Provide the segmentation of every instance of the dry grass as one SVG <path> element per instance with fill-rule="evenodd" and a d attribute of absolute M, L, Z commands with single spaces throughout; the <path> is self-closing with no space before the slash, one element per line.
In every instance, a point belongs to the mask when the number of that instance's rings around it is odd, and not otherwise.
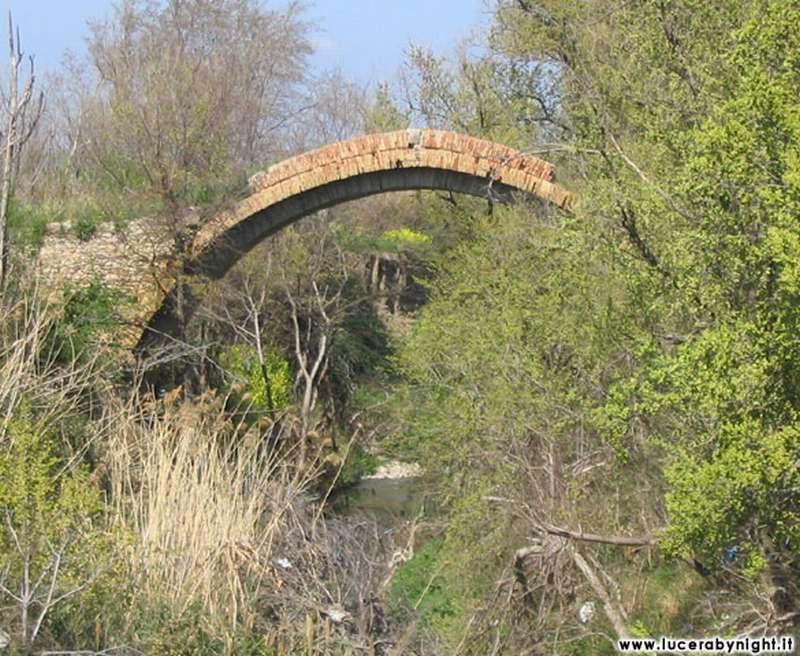
<path fill-rule="evenodd" d="M 144 604 L 165 604 L 177 615 L 201 608 L 207 631 L 229 638 L 242 629 L 264 636 L 277 653 L 333 654 L 332 645 L 363 644 L 385 640 L 389 630 L 379 603 L 380 583 L 386 573 L 386 554 L 395 548 L 391 536 L 380 534 L 376 523 L 368 519 L 323 519 L 309 491 L 315 472 L 307 470 L 301 477 L 294 454 L 270 452 L 247 440 L 231 439 L 233 430 L 219 401 L 162 407 L 152 416 L 123 410 L 108 414 L 118 429 L 108 443 L 107 459 L 115 511 L 119 520 L 136 535 L 124 560 Z"/>
<path fill-rule="evenodd" d="M 221 625 L 214 628 L 235 631 L 240 624 L 253 625 L 256 600 L 273 573 L 276 544 L 291 524 L 298 505 L 302 505 L 309 477 L 299 477 L 286 458 L 265 452 L 258 445 L 248 446 L 230 439 L 232 432 L 220 403 L 206 408 L 191 405 L 162 407 L 158 413 L 146 417 L 136 399 L 108 416 L 116 428 L 107 444 L 106 456 L 114 508 L 120 521 L 135 532 L 136 539 L 128 560 L 145 598 L 164 602 L 180 615 L 191 608 L 202 608 L 205 616 Z"/>

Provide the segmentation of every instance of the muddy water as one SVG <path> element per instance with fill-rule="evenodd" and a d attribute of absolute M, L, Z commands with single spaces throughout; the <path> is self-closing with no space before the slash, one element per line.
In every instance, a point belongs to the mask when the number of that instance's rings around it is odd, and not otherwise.
<path fill-rule="evenodd" d="M 418 516 L 421 511 L 431 512 L 431 505 L 420 479 L 416 477 L 402 477 L 400 478 L 365 478 L 353 486 L 339 493 L 334 500 L 334 508 L 341 513 L 363 512 L 374 515 L 382 521 L 408 520 Z"/>

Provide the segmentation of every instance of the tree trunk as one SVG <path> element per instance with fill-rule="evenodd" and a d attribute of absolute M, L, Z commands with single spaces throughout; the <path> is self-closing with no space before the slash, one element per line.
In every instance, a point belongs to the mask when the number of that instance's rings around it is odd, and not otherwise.
<path fill-rule="evenodd" d="M 30 59 L 30 73 L 21 93 L 18 87 L 19 79 L 19 69 L 22 59 L 19 32 L 14 32 L 11 13 L 8 17 L 9 43 L 9 78 L 8 83 L 5 133 L 2 168 L 0 183 L 0 290 L 4 287 L 9 268 L 8 253 L 8 214 L 14 190 L 15 174 L 19 166 L 19 157 L 24 145 L 31 136 L 42 114 L 45 98 L 40 94 L 37 106 L 27 126 L 24 122 L 33 96 L 34 79 L 33 58 Z M 20 125 L 24 127 L 20 135 Z"/>
<path fill-rule="evenodd" d="M 17 125 L 18 87 L 18 52 L 14 45 L 14 38 L 9 15 L 9 37 L 10 51 L 9 74 L 9 88 L 10 92 L 3 157 L 2 182 L 0 189 L 0 289 L 4 288 L 7 274 L 8 262 L 8 247 L 7 240 L 8 218 L 8 210 L 12 187 L 12 167 L 14 155 L 14 143 L 16 139 Z"/>
<path fill-rule="evenodd" d="M 601 601 L 604 607 L 605 613 L 617 634 L 618 639 L 624 639 L 630 637 L 626 627 L 626 622 L 623 611 L 618 602 L 611 596 L 594 570 L 587 560 L 583 557 L 577 549 L 573 547 L 571 554 L 573 561 L 578 568 L 584 575 L 594 592 Z"/>

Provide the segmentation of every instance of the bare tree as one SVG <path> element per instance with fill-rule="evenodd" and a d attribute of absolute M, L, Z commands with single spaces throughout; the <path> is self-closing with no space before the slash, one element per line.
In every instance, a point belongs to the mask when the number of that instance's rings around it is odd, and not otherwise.
<path fill-rule="evenodd" d="M 102 355 L 94 354 L 85 363 L 60 361 L 56 350 L 47 342 L 58 316 L 35 289 L 15 300 L 12 294 L 0 295 L 0 324 L 4 328 L 0 345 L 0 485 L 0 599 L 5 618 L 12 617 L 10 632 L 28 648 L 42 635 L 50 613 L 90 586 L 104 571 L 105 566 L 85 545 L 99 536 L 90 524 L 91 494 L 83 496 L 87 479 L 77 475 L 87 444 L 67 449 L 69 457 L 58 463 L 56 470 L 50 453 L 43 449 L 41 436 L 53 431 L 70 417 L 87 412 L 87 392 L 102 377 Z M 36 417 L 36 428 L 20 427 L 19 419 L 27 402 L 42 410 Z M 8 493 L 12 472 L 19 476 L 16 482 L 21 494 Z M 36 478 L 47 481 L 48 488 L 32 494 Z"/>
<path fill-rule="evenodd" d="M 267 330 L 266 310 L 271 300 L 269 282 L 272 270 L 272 252 L 266 252 L 263 264 L 257 272 L 248 270 L 241 271 L 242 267 L 232 275 L 232 280 L 225 279 L 217 284 L 211 292 L 216 294 L 210 298 L 199 308 L 198 318 L 204 325 L 211 323 L 217 328 L 223 328 L 233 340 L 242 342 L 253 349 L 265 388 L 268 414 L 271 421 L 275 418 L 275 402 L 265 343 L 265 334 Z M 204 358 L 204 369 L 211 358 Z"/>
<path fill-rule="evenodd" d="M 318 252 L 308 252 L 307 270 L 302 274 L 308 278 L 302 282 L 297 273 L 283 276 L 283 292 L 288 303 L 293 330 L 293 340 L 297 371 L 295 384 L 300 400 L 300 438 L 304 444 L 312 428 L 311 423 L 319 396 L 319 391 L 330 366 L 330 352 L 331 342 L 346 310 L 347 303 L 344 294 L 350 278 L 343 252 L 334 243 L 332 249 L 335 255 L 329 259 L 324 256 L 329 241 L 323 236 L 319 239 Z"/>
<path fill-rule="evenodd" d="M 46 542 L 47 553 L 42 564 L 42 554 L 32 549 L 18 533 L 13 524 L 10 511 L 5 512 L 5 529 L 11 537 L 16 559 L 20 561 L 22 573 L 15 589 L 9 588 L 6 584 L 6 571 L 0 577 L 0 594 L 7 596 L 15 602 L 19 613 L 20 631 L 23 642 L 27 647 L 33 644 L 40 632 L 46 617 L 53 608 L 82 591 L 99 575 L 96 571 L 87 578 L 73 585 L 65 582 L 62 570 L 63 564 L 69 550 L 80 538 L 80 535 L 66 533 L 58 543 Z"/>
<path fill-rule="evenodd" d="M 0 288 L 4 285 L 8 267 L 8 246 L 7 239 L 9 206 L 14 193 L 15 185 L 21 154 L 25 145 L 35 130 L 44 108 L 44 96 L 41 92 L 36 98 L 34 94 L 35 77 L 33 56 L 28 57 L 29 71 L 24 83 L 20 75 L 23 59 L 19 29 L 14 29 L 12 17 L 9 12 L 8 20 L 9 42 L 9 78 L 4 100 L 4 115 L 5 133 L 3 137 L 3 153 L 2 172 L 0 180 Z"/>
<path fill-rule="evenodd" d="M 315 78 L 307 98 L 304 101 L 301 119 L 290 126 L 286 140 L 292 150 L 302 152 L 334 142 L 345 140 L 364 132 L 367 107 L 367 94 L 365 86 L 347 79 L 341 71 L 334 70 L 323 73 Z"/>
<path fill-rule="evenodd" d="M 150 189 L 169 204 L 183 202 L 193 187 L 223 182 L 248 167 L 264 163 L 274 145 L 277 130 L 296 109 L 297 85 L 304 80 L 306 55 L 311 51 L 296 3 L 281 11 L 268 11 L 256 0 L 227 0 L 215 2 L 173 0 L 162 5 L 136 0 L 127 0 L 119 5 L 109 21 L 93 24 L 89 45 L 91 63 L 100 83 L 102 129 L 86 135 L 91 151 L 110 177 L 122 175 L 117 164 L 121 158 L 134 164 Z"/>
<path fill-rule="evenodd" d="M 160 208 L 161 220 L 174 245 L 176 342 L 186 344 L 187 303 L 191 294 L 184 268 L 187 259 L 186 250 L 199 223 L 196 213 L 184 211 L 187 206 L 212 203 L 230 194 L 230 188 L 244 182 L 243 173 L 269 158 L 284 120 L 295 108 L 296 86 L 303 81 L 309 46 L 299 5 L 292 3 L 282 11 L 268 10 L 257 0 L 224 0 L 212 3 L 201 0 L 171 0 L 163 4 L 137 0 L 120 2 L 110 20 L 93 25 L 89 45 L 91 63 L 99 83 L 99 91 L 88 98 L 98 114 L 98 127 L 86 132 L 86 153 L 98 174 L 120 192 L 135 192 Z M 191 383 L 187 368 L 183 376 L 184 388 Z"/>

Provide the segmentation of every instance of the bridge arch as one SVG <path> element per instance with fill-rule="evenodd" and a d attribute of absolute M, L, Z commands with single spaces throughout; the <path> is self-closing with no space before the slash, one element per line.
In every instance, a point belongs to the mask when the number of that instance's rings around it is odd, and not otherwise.
<path fill-rule="evenodd" d="M 233 208 L 199 224 L 184 252 L 184 273 L 219 278 L 260 241 L 301 218 L 328 207 L 383 192 L 426 189 L 446 190 L 508 202 L 516 191 L 535 196 L 564 209 L 571 203 L 571 193 L 554 182 L 554 167 L 542 159 L 493 142 L 447 131 L 420 129 L 406 130 L 363 136 L 327 146 L 281 162 L 250 178 L 250 194 Z M 90 278 L 99 274 L 111 285 L 128 289 L 138 300 L 124 343 L 141 350 L 162 336 L 173 333 L 175 326 L 175 260 L 165 233 L 149 255 L 136 252 L 135 245 L 145 240 L 153 241 L 154 223 L 140 225 L 138 234 L 128 234 L 117 243 L 104 245 L 90 271 L 88 266 L 74 265 L 66 278 Z M 41 256 L 45 268 L 54 266 L 60 258 L 50 253 Z M 137 257 L 145 269 L 138 278 L 130 272 Z M 124 261 L 125 276 L 115 275 L 112 261 Z M 90 250 L 91 243 L 80 245 L 81 252 Z"/>
<path fill-rule="evenodd" d="M 561 207 L 569 203 L 570 194 L 554 182 L 554 167 L 544 160 L 489 141 L 446 131 L 410 129 L 361 137 L 330 145 L 289 159 L 251 177 L 251 194 L 231 212 L 223 213 L 205 225 L 196 235 L 192 247 L 195 257 L 213 253 L 215 248 L 226 249 L 233 255 L 244 252 L 262 239 L 299 218 L 336 204 L 383 192 L 422 189 L 448 190 L 480 196 L 493 196 L 505 201 L 513 189 L 538 196 Z"/>
<path fill-rule="evenodd" d="M 571 194 L 555 182 L 554 166 L 542 159 L 493 142 L 447 131 L 420 129 L 406 130 L 364 136 L 333 144 L 283 161 L 253 176 L 250 181 L 251 194 L 230 211 L 221 213 L 198 230 L 189 248 L 187 273 L 219 278 L 241 257 L 264 239 L 297 220 L 331 206 L 384 192 L 414 190 L 445 190 L 507 202 L 515 192 L 525 192 L 565 209 L 571 202 Z M 169 288 L 156 308 L 144 310 L 150 312 L 137 346 L 141 349 L 156 336 L 171 333 L 174 323 L 174 299 Z"/>

